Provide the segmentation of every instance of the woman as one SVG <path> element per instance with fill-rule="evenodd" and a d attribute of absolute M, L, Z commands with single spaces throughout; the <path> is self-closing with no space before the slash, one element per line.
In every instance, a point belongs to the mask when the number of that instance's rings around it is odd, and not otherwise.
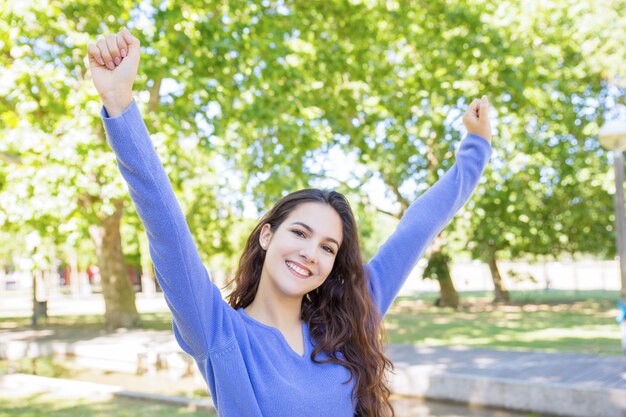
<path fill-rule="evenodd" d="M 392 365 L 384 355 L 380 337 L 381 320 L 422 252 L 470 196 L 491 154 L 487 97 L 473 101 L 463 119 L 469 134 L 462 142 L 454 166 L 409 208 L 393 234 L 366 266 L 362 263 L 354 217 L 346 198 L 334 191 L 302 190 L 284 197 L 263 217 L 248 239 L 234 279 L 235 287 L 227 304 L 211 281 L 201 261 L 171 186 L 155 151 L 132 95 L 132 87 L 139 64 L 139 41 L 125 29 L 88 46 L 89 63 L 94 83 L 103 101 L 102 116 L 109 143 L 116 154 L 120 171 L 128 183 L 131 196 L 147 231 L 156 273 L 173 316 L 173 329 L 180 346 L 194 358 L 208 385 L 220 416 L 380 416 L 393 415 L 384 373 Z"/>

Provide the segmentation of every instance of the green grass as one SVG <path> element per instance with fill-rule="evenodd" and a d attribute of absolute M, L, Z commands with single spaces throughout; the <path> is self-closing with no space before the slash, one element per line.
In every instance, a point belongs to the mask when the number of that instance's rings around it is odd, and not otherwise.
<path fill-rule="evenodd" d="M 49 317 L 47 323 L 40 322 L 38 328 L 44 328 L 50 330 L 66 329 L 71 328 L 77 331 L 100 331 L 104 329 L 104 315 L 54 315 Z M 157 330 L 172 330 L 171 315 L 168 311 L 158 313 L 140 313 L 141 321 L 139 328 Z M 31 328 L 31 318 L 23 316 L 0 316 L 0 330 L 18 330 Z"/>
<path fill-rule="evenodd" d="M 73 374 L 72 370 L 65 366 L 64 363 L 49 358 L 42 357 L 30 359 L 28 358 L 23 358 L 16 360 L 12 360 L 0 359 L 0 375 L 3 374 L 22 373 L 54 378 L 71 378 Z"/>
<path fill-rule="evenodd" d="M 589 353 L 604 355 L 621 355 L 619 327 L 615 323 L 617 292 L 602 292 L 598 291 L 582 292 L 547 291 L 537 292 L 513 293 L 511 304 L 494 306 L 489 302 L 491 295 L 486 293 L 463 293 L 463 303 L 459 310 L 442 309 L 431 306 L 437 294 L 417 297 L 399 297 L 384 320 L 389 343 L 418 343 L 429 346 L 458 345 L 488 348 Z"/>
<path fill-rule="evenodd" d="M 433 293 L 398 298 L 385 318 L 389 343 L 418 343 L 431 346 L 454 345 L 506 349 L 575 352 L 605 355 L 621 355 L 619 330 L 614 319 L 617 313 L 616 303 L 618 291 L 540 291 L 512 292 L 512 302 L 507 305 L 494 305 L 490 303 L 492 294 L 488 292 L 469 292 L 461 294 L 462 305 L 458 311 L 433 307 L 433 303 L 439 294 Z M 104 325 L 102 315 L 81 315 L 77 316 L 51 316 L 46 328 L 52 330 L 82 332 L 86 334 L 102 331 Z M 169 313 L 157 313 L 141 314 L 141 329 L 171 330 L 171 317 Z M 26 317 L 0 317 L 0 329 L 30 329 L 30 319 Z"/>
<path fill-rule="evenodd" d="M 10 397 L 0 396 L 0 417 L 37 417 L 44 416 L 67 417 L 82 417 L 86 416 L 95 417 L 168 417 L 173 416 L 196 417 L 216 417 L 216 415 L 201 411 L 193 411 L 182 408 L 177 408 L 154 403 L 116 398 L 107 401 L 67 398 L 61 398 L 42 395 L 32 395 L 23 397 Z"/>

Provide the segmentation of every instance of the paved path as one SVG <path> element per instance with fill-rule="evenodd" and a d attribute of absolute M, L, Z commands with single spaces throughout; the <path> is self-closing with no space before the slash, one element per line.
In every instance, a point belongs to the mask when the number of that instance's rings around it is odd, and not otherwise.
<path fill-rule="evenodd" d="M 626 417 L 626 357 L 607 357 L 591 355 L 504 351 L 458 347 L 421 347 L 409 345 L 389 345 L 387 352 L 395 367 L 395 373 L 389 378 L 393 393 L 404 395 L 456 401 L 571 417 Z M 138 330 L 109 333 L 93 331 L 43 330 L 0 330 L 0 358 L 36 357 L 41 356 L 72 357 L 79 365 L 121 372 L 149 372 L 152 366 L 168 367 L 172 373 L 182 375 L 195 369 L 193 362 L 179 350 L 170 331 Z"/>
<path fill-rule="evenodd" d="M 434 348 L 405 345 L 390 345 L 387 352 L 397 368 L 396 375 L 390 380 L 393 393 L 457 401 L 501 407 L 514 410 L 526 410 L 535 412 L 574 417 L 626 417 L 626 357 L 613 357 L 579 354 L 506 351 L 460 347 L 440 347 Z"/>

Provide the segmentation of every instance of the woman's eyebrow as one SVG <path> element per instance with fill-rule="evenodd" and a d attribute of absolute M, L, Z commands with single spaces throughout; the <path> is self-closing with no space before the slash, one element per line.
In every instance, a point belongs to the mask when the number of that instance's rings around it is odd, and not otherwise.
<path fill-rule="evenodd" d="M 300 222 L 294 222 L 290 224 L 293 225 L 299 225 L 303 227 L 309 231 L 310 233 L 314 233 L 314 230 L 308 225 L 304 223 Z M 340 246 L 339 242 L 335 239 L 330 237 L 326 237 L 325 240 L 335 243 L 338 247 Z"/>

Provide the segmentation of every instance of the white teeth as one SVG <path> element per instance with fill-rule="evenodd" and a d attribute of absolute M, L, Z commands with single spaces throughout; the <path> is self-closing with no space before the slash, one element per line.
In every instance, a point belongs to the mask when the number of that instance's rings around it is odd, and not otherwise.
<path fill-rule="evenodd" d="M 305 276 L 309 276 L 310 275 L 309 271 L 305 270 L 290 262 L 286 262 L 287 266 L 291 269 L 300 274 Z"/>

